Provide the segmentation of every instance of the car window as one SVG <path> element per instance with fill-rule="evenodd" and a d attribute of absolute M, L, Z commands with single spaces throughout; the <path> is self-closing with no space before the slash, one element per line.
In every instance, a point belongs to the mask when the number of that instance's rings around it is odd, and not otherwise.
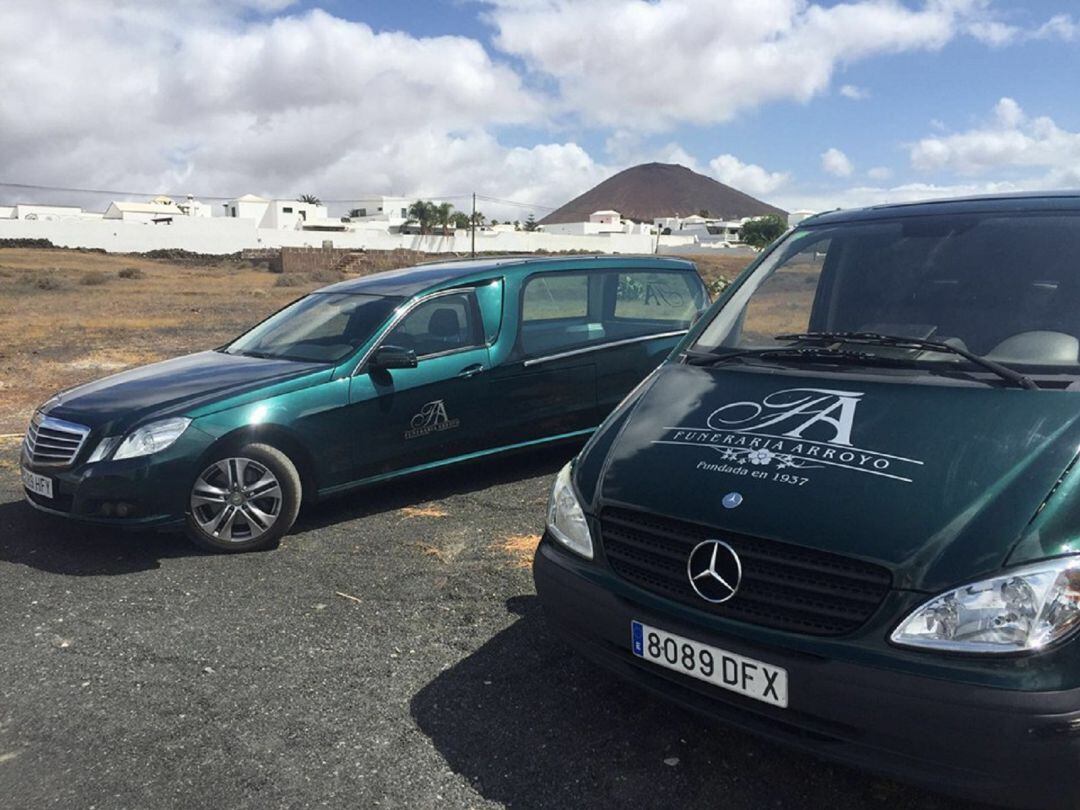
<path fill-rule="evenodd" d="M 754 349 L 791 345 L 776 336 L 806 331 L 866 332 L 935 341 L 1008 365 L 1060 367 L 1066 373 L 1080 367 L 1080 274 L 1074 259 L 1080 249 L 1080 216 L 1056 212 L 1012 213 L 984 212 L 846 222 L 797 229 L 763 260 L 702 332 L 695 348 L 703 351 L 723 347 Z M 932 365 L 958 364 L 957 354 L 946 352 L 911 353 L 879 346 L 860 346 L 860 351 Z"/>
<path fill-rule="evenodd" d="M 587 274 L 552 274 L 532 277 L 528 280 L 524 289 L 522 319 L 526 321 L 558 320 L 572 318 L 585 318 L 588 313 L 589 287 Z"/>
<path fill-rule="evenodd" d="M 599 277 L 594 277 L 590 284 L 590 273 L 559 273 L 534 276 L 526 281 L 522 299 L 522 313 L 519 345 L 524 355 L 532 357 L 555 353 L 604 339 L 605 334 L 602 323 L 590 317 L 590 287 L 595 287 Z"/>
<path fill-rule="evenodd" d="M 829 249 L 829 239 L 824 239 L 795 254 L 764 281 L 747 304 L 741 334 L 741 345 L 746 346 L 773 344 L 773 335 L 805 332 L 810 329 L 810 319 L 824 259 Z"/>
<path fill-rule="evenodd" d="M 617 321 L 636 322 L 637 329 L 630 324 L 621 324 L 631 327 L 630 331 L 646 333 L 660 327 L 673 330 L 688 328 L 695 314 L 704 305 L 704 296 L 701 284 L 694 274 L 682 272 L 631 272 L 618 272 L 613 317 Z"/>
<path fill-rule="evenodd" d="M 359 294 L 314 293 L 289 305 L 231 343 L 224 349 L 226 353 L 313 362 L 336 362 L 346 357 L 367 341 L 381 324 L 388 318 L 400 299 Z"/>
<path fill-rule="evenodd" d="M 479 324 L 477 319 L 475 303 L 471 293 L 454 293 L 437 297 L 417 305 L 383 340 L 383 345 L 392 345 L 415 351 L 418 357 L 447 352 L 479 345 Z"/>

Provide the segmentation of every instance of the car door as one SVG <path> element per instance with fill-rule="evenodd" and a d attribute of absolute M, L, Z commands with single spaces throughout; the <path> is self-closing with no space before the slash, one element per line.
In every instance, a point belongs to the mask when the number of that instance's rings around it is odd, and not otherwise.
<path fill-rule="evenodd" d="M 587 430 L 596 424 L 596 369 L 594 356 L 577 351 L 603 339 L 600 317 L 601 293 L 600 278 L 593 272 L 582 268 L 555 272 L 539 272 L 525 278 L 508 296 L 517 296 L 507 307 L 515 307 L 514 316 L 506 319 L 507 328 L 515 330 L 499 339 L 500 354 L 490 376 L 491 396 L 499 408 L 488 440 L 489 447 L 504 446 Z"/>
<path fill-rule="evenodd" d="M 464 455 L 477 450 L 490 415 L 488 380 L 489 357 L 474 290 L 448 290 L 419 299 L 389 328 L 350 381 L 350 418 L 355 465 L 354 480 L 392 473 Z M 373 367 L 371 360 L 381 346 L 394 346 L 415 352 L 416 367 L 385 369 Z"/>
<path fill-rule="evenodd" d="M 664 360 L 690 327 L 696 314 L 708 303 L 704 284 L 695 272 L 666 270 L 654 268 L 630 268 L 607 273 L 603 289 L 602 323 L 606 346 L 596 351 L 597 384 L 597 405 L 601 420 L 646 376 Z"/>

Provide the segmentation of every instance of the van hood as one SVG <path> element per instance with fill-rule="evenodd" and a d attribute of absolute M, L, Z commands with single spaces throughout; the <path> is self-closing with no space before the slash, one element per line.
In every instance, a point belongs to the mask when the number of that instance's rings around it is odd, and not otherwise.
<path fill-rule="evenodd" d="M 52 416 L 96 428 L 105 428 L 111 432 L 129 427 L 148 418 L 180 415 L 193 408 L 268 385 L 320 371 L 330 374 L 327 365 L 226 354 L 215 351 L 206 351 L 128 370 L 62 392 L 44 405 L 43 410 Z"/>
<path fill-rule="evenodd" d="M 610 447 L 597 488 L 584 487 L 595 514 L 609 504 L 621 504 L 728 531 L 802 545 L 875 562 L 893 570 L 894 587 L 934 592 L 999 569 L 1072 461 L 1080 444 L 1080 394 L 1063 391 L 1034 391 L 845 376 L 809 376 L 749 368 L 713 369 L 672 364 L 661 369 L 624 419 L 613 419 L 609 429 L 621 431 Z M 725 494 L 740 494 L 738 506 L 724 507 Z M 609 446 L 610 437 L 592 443 L 598 452 Z"/>

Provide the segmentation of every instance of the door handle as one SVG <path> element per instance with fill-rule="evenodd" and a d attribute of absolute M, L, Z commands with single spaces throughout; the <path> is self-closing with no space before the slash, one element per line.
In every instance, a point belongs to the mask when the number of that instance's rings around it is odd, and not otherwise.
<path fill-rule="evenodd" d="M 458 376 L 462 378 L 470 378 L 482 372 L 484 368 L 482 364 L 478 363 L 466 367 L 459 372 Z"/>

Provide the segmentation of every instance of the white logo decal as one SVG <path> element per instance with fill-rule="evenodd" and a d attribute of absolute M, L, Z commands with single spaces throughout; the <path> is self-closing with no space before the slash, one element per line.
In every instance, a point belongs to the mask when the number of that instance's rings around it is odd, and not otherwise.
<path fill-rule="evenodd" d="M 856 411 L 864 396 L 863 392 L 810 388 L 792 388 L 771 393 L 760 401 L 739 401 L 717 408 L 707 418 L 705 427 L 667 427 L 665 437 L 653 443 L 707 447 L 721 454 L 722 464 L 700 461 L 696 468 L 700 470 L 762 478 L 779 483 L 803 486 L 811 479 L 794 473 L 770 472 L 770 466 L 778 470 L 807 470 L 831 467 L 869 474 L 909 483 L 915 467 L 923 465 L 922 461 L 855 446 L 852 442 Z"/>
<path fill-rule="evenodd" d="M 447 412 L 444 400 L 435 400 L 422 406 L 419 412 L 413 416 L 410 422 L 410 429 L 403 434 L 406 440 L 428 435 L 432 433 L 458 428 L 461 420 L 449 418 Z"/>

